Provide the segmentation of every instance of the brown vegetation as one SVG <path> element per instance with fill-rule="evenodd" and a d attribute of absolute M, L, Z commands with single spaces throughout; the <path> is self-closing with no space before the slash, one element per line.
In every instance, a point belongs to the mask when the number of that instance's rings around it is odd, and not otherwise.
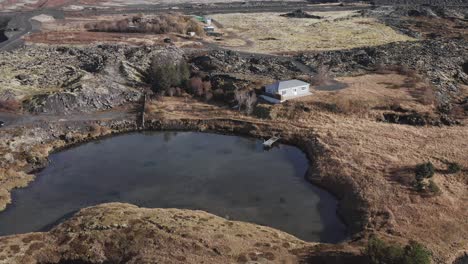
<path fill-rule="evenodd" d="M 21 110 L 22 106 L 21 107 L 21 103 L 15 100 L 0 100 L 0 111 L 16 112 Z"/>
<path fill-rule="evenodd" d="M 90 31 L 105 32 L 143 33 L 152 33 L 157 34 L 176 33 L 185 34 L 188 32 L 194 32 L 199 35 L 204 34 L 203 26 L 196 20 L 188 16 L 177 13 L 171 13 L 167 14 L 162 14 L 155 17 L 134 16 L 133 18 L 124 19 L 115 21 L 101 21 L 99 22 L 86 24 L 85 28 Z"/>
<path fill-rule="evenodd" d="M 189 81 L 188 88 L 192 94 L 198 97 L 203 97 L 205 101 L 209 101 L 214 97 L 214 93 L 212 90 L 212 85 L 210 81 L 209 80 L 205 80 L 205 82 L 201 77 L 197 76 L 193 76 Z"/>

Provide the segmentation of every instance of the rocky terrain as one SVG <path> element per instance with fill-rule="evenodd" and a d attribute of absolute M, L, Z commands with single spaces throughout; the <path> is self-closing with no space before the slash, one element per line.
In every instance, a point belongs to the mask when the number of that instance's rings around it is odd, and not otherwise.
<path fill-rule="evenodd" d="M 462 0 L 373 0 L 375 1 L 371 1 L 377 5 L 423 5 L 442 6 L 462 5 L 466 3 Z"/>
<path fill-rule="evenodd" d="M 442 11 L 425 7 L 397 8 L 378 8 L 360 15 L 375 16 L 394 28 L 415 36 L 418 40 L 365 48 L 321 52 L 305 51 L 286 56 L 234 52 L 211 45 L 204 48 L 179 48 L 172 46 L 137 46 L 104 44 L 80 46 L 52 45 L 47 46 L 31 44 L 24 48 L 0 54 L 0 101 L 21 101 L 22 111 L 8 113 L 8 123 L 0 129 L 0 211 L 12 202 L 10 190 L 26 186 L 34 180 L 34 172 L 47 165 L 49 153 L 83 142 L 118 133 L 143 130 L 180 130 L 203 131 L 267 138 L 276 133 L 281 134 L 281 142 L 297 146 L 307 154 L 310 166 L 305 178 L 333 193 L 339 201 L 338 212 L 350 231 L 350 239 L 336 246 L 304 242 L 280 231 L 265 227 L 230 221 L 204 212 L 172 209 L 146 209 L 126 204 L 106 204 L 84 209 L 48 232 L 24 234 L 0 238 L 0 263 L 299 263 L 365 263 L 369 260 L 362 251 L 371 235 L 376 235 L 389 242 L 403 244 L 414 239 L 429 248 L 434 263 L 465 263 L 468 250 L 468 235 L 466 206 L 468 165 L 466 157 L 468 131 L 466 124 L 468 109 L 468 49 L 462 16 L 465 9 Z M 314 99 L 292 101 L 279 105 L 260 104 L 252 116 L 233 110 L 230 100 L 209 102 L 188 94 L 184 97 L 165 97 L 148 101 L 143 109 L 138 104 L 143 94 L 149 89 L 148 70 L 152 56 L 163 56 L 179 59 L 183 57 L 191 64 L 191 70 L 212 81 L 213 89 L 233 90 L 237 87 L 260 89 L 263 84 L 279 79 L 301 78 L 310 81 L 326 67 L 329 81 L 342 85 L 340 89 L 320 90 L 318 85 Z M 432 180 L 439 192 L 418 191 L 414 186 L 415 167 L 428 160 L 435 165 L 435 173 Z M 444 28 L 450 19 L 460 23 L 446 29 L 454 35 L 430 38 L 413 26 L 424 22 L 427 17 L 433 18 L 433 24 Z M 410 93 L 420 84 L 429 85 L 436 93 L 436 102 L 423 103 Z M 145 123 L 139 123 L 141 110 L 145 110 Z M 451 164 L 458 164 L 460 170 L 453 172 L 450 168 Z M 369 107 L 361 98 L 375 100 Z M 404 25 L 393 21 L 411 19 Z M 398 93 L 400 101 L 389 100 Z M 454 114 L 451 110 L 456 108 L 460 111 Z"/>
<path fill-rule="evenodd" d="M 176 49 L 170 50 L 150 47 L 136 48 L 113 46 L 96 46 L 91 48 L 43 47 L 26 48 L 17 50 L 11 53 L 6 53 L 1 57 L 0 62 L 2 75 L 0 79 L 0 100 L 7 100 L 11 99 L 22 100 L 26 109 L 34 113 L 42 113 L 59 114 L 77 112 L 87 112 L 107 109 L 127 103 L 141 100 L 142 89 L 132 88 L 139 84 L 145 83 L 144 78 L 151 58 L 163 52 L 172 56 L 181 56 L 181 51 Z"/>
<path fill-rule="evenodd" d="M 436 85 L 441 104 L 450 102 L 451 96 L 458 93 L 458 84 L 468 84 L 468 75 L 463 66 L 468 60 L 468 43 L 464 40 L 425 40 L 427 41 L 413 42 L 394 43 L 382 46 L 342 51 L 323 52 L 315 54 L 311 53 L 306 53 L 299 56 L 299 60 L 305 64 L 316 69 L 321 65 L 324 65 L 337 75 L 346 74 L 355 74 L 387 67 L 397 66 L 418 71 L 434 85 Z M 412 53 L 412 57 L 407 55 Z"/>

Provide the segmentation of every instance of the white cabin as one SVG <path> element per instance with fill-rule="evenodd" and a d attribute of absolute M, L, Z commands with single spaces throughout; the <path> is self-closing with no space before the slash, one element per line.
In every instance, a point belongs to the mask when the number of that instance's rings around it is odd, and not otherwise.
<path fill-rule="evenodd" d="M 311 95 L 310 88 L 310 84 L 299 80 L 287 80 L 285 81 L 279 81 L 275 83 L 266 86 L 265 89 L 266 94 L 261 97 L 270 102 L 275 103 L 280 103 L 290 99 Z"/>

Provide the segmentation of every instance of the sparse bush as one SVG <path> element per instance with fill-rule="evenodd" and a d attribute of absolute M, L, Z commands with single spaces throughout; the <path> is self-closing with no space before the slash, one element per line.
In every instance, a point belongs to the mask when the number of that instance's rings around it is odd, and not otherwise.
<path fill-rule="evenodd" d="M 402 262 L 400 263 L 405 264 L 429 264 L 431 261 L 431 252 L 421 244 L 415 241 L 411 240 L 408 245 L 405 246 L 404 251 L 404 257 Z"/>
<path fill-rule="evenodd" d="M 89 129 L 90 131 L 90 135 L 94 137 L 106 135 L 110 133 L 111 131 L 108 127 L 102 126 L 98 124 L 92 124 Z"/>
<path fill-rule="evenodd" d="M 256 117 L 264 119 L 273 119 L 274 117 L 273 115 L 272 117 L 273 110 L 273 106 L 268 104 L 260 104 L 255 107 L 253 113 Z"/>
<path fill-rule="evenodd" d="M 14 100 L 0 100 L 0 110 L 12 112 L 16 112 L 20 110 L 21 110 L 21 105 L 18 101 Z"/>
<path fill-rule="evenodd" d="M 435 170 L 435 169 L 432 163 L 431 162 L 427 162 L 419 165 L 416 167 L 415 172 L 416 180 L 419 181 L 420 181 L 426 178 L 430 178 L 433 177 Z"/>
<path fill-rule="evenodd" d="M 454 162 L 453 163 L 449 163 L 448 166 L 448 172 L 454 174 L 452 173 L 457 173 L 461 171 L 461 167 L 458 163 Z"/>
<path fill-rule="evenodd" d="M 393 245 L 388 245 L 385 241 L 381 240 L 376 237 L 372 237 L 368 242 L 365 252 L 369 258 L 370 262 L 373 264 L 399 264 L 402 259 L 403 259 L 404 251 L 401 246 Z"/>
<path fill-rule="evenodd" d="M 432 87 L 428 85 L 417 89 L 416 94 L 418 101 L 422 104 L 426 105 L 430 105 L 435 104 L 436 100 L 436 96 L 433 87 Z"/>
<path fill-rule="evenodd" d="M 429 264 L 431 260 L 431 255 L 429 251 L 422 245 L 415 241 L 410 241 L 408 245 L 403 248 L 402 246 L 395 244 L 388 244 L 382 240 L 376 237 L 371 237 L 368 242 L 365 252 L 369 259 L 369 262 L 373 264 Z"/>
<path fill-rule="evenodd" d="M 416 191 L 421 192 L 423 192 L 426 188 L 426 183 L 425 183 L 421 180 L 415 180 L 413 183 L 413 185 Z"/>
<path fill-rule="evenodd" d="M 429 180 L 429 184 L 428 184 L 427 188 L 429 192 L 435 195 L 437 195 L 441 193 L 441 191 L 437 184 L 432 180 Z"/>

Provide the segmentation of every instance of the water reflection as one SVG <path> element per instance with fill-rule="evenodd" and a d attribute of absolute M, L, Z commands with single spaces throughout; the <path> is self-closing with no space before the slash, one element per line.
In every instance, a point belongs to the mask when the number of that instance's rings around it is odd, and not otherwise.
<path fill-rule="evenodd" d="M 297 148 L 280 144 L 268 151 L 264 151 L 262 141 L 248 138 L 188 132 L 158 132 L 121 135 L 69 149 L 51 156 L 51 164 L 39 174 L 30 187 L 13 191 L 13 204 L 0 214 L 0 235 L 43 230 L 44 226 L 50 227 L 81 208 L 105 202 L 127 202 L 147 207 L 200 209 L 229 219 L 247 221 L 278 228 L 309 241 L 335 242 L 344 238 L 345 228 L 336 216 L 336 201 L 331 195 L 307 182 L 304 177 L 308 165 L 305 155 Z"/>

